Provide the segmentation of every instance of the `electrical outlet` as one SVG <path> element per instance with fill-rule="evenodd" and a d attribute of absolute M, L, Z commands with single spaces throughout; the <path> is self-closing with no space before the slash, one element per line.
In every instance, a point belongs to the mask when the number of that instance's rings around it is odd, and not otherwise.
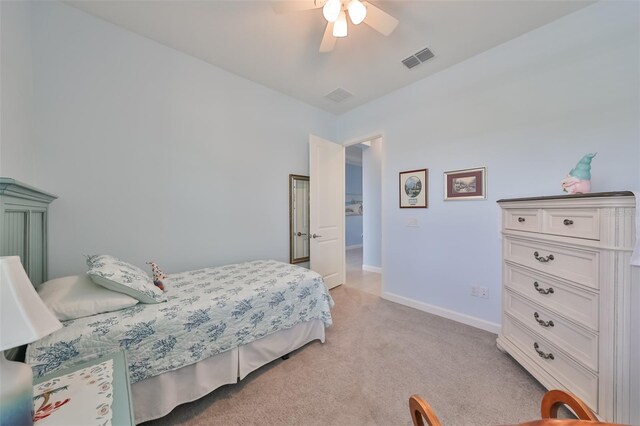
<path fill-rule="evenodd" d="M 479 293 L 479 287 L 477 286 L 471 286 L 471 296 L 478 297 Z"/>
<path fill-rule="evenodd" d="M 406 219 L 406 226 L 409 227 L 419 227 L 419 223 L 417 218 L 413 217 Z"/>
<path fill-rule="evenodd" d="M 488 287 L 479 287 L 479 289 L 478 293 L 479 297 L 487 299 L 489 298 L 489 291 Z"/>

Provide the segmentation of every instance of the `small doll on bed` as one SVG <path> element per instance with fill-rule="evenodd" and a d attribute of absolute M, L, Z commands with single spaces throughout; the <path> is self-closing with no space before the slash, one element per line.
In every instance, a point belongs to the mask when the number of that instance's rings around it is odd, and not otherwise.
<path fill-rule="evenodd" d="M 149 262 L 145 262 L 151 266 L 153 277 L 153 283 L 160 289 L 164 291 L 164 285 L 162 281 L 163 280 L 167 278 L 167 277 L 155 262 L 151 261 Z"/>

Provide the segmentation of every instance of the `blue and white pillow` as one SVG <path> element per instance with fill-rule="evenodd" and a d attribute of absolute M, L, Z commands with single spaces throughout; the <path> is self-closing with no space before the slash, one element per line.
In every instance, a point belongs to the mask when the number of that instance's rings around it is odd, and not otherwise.
<path fill-rule="evenodd" d="M 139 268 L 135 266 L 108 255 L 91 255 L 87 256 L 88 274 L 93 282 L 101 286 L 110 290 L 126 294 L 138 300 L 143 303 L 153 304 L 167 301 L 167 298 L 162 291 L 154 285 L 149 275 Z"/>

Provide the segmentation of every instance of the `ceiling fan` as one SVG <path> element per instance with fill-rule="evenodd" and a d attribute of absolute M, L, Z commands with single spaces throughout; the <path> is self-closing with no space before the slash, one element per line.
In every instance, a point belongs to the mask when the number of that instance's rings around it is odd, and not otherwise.
<path fill-rule="evenodd" d="M 327 23 L 319 50 L 324 53 L 332 51 L 338 38 L 347 36 L 347 15 L 354 26 L 363 22 L 387 37 L 395 29 L 399 22 L 397 19 L 367 1 L 357 0 L 301 0 L 297 1 L 280 1 L 272 3 L 276 13 L 285 13 L 322 8 Z"/>

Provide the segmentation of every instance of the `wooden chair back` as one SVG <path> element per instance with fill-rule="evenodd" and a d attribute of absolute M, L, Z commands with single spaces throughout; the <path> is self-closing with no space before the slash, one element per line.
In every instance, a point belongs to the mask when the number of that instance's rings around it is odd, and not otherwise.
<path fill-rule="evenodd" d="M 598 419 L 591 409 L 578 397 L 570 393 L 560 390 L 549 390 L 543 397 L 541 405 L 541 415 L 543 419 L 553 418 L 557 418 L 558 410 L 561 405 L 566 405 L 571 408 L 580 420 L 598 421 Z"/>
<path fill-rule="evenodd" d="M 411 416 L 414 426 L 425 426 L 423 419 L 426 420 L 427 426 L 441 426 L 441 423 L 430 405 L 421 397 L 417 395 L 412 395 L 409 399 L 409 407 Z"/>

